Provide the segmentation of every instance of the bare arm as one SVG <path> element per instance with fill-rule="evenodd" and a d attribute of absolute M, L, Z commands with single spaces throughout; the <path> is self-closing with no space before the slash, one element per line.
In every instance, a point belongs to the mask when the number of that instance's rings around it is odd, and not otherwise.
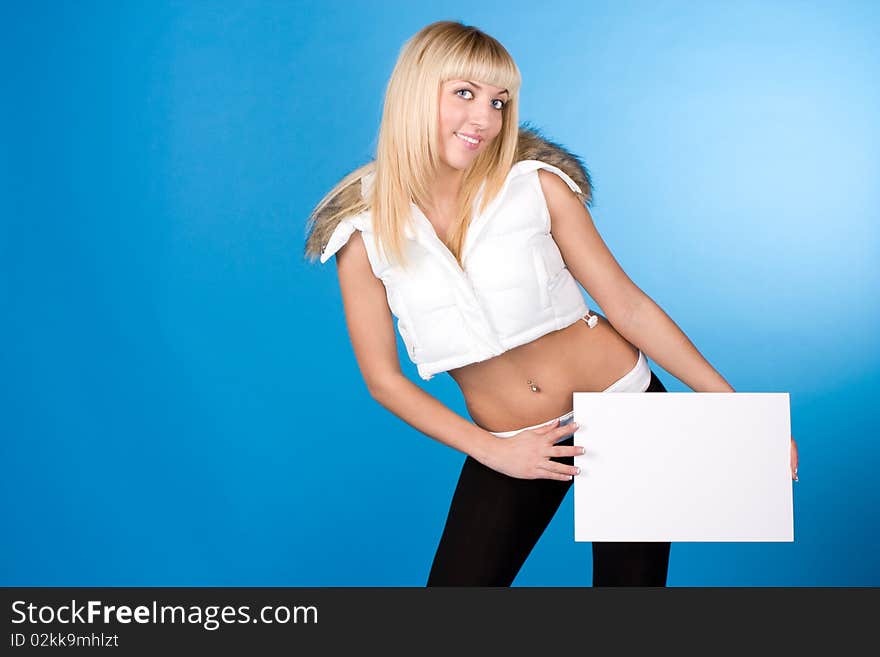
<path fill-rule="evenodd" d="M 400 375 L 397 379 L 390 379 L 385 387 L 372 393 L 373 398 L 384 407 L 421 432 L 488 465 L 492 444 L 499 439 L 457 414 L 404 376 Z"/>
<path fill-rule="evenodd" d="M 569 270 L 601 307 L 614 327 L 623 337 L 674 376 L 697 392 L 735 392 L 725 379 L 713 368 L 671 318 L 627 276 L 607 247 L 596 229 L 589 211 L 561 179 L 552 173 L 540 169 L 539 178 L 551 216 L 552 233 Z"/>
<path fill-rule="evenodd" d="M 696 392 L 736 392 L 733 388 L 708 362 L 671 318 L 646 294 L 630 280 L 611 253 L 598 233 L 588 210 L 562 180 L 550 171 L 538 170 L 539 178 L 551 216 L 552 233 L 569 271 L 599 304 L 616 330 L 632 344 L 637 346 L 649 357 Z M 798 458 L 797 445 L 791 438 L 791 477 L 797 481 Z"/>
<path fill-rule="evenodd" d="M 654 300 L 646 295 L 640 301 L 630 315 L 628 321 L 616 328 L 626 339 L 639 348 L 662 367 L 696 392 L 736 392 L 733 388 L 712 366 L 702 355 L 686 335 Z"/>
<path fill-rule="evenodd" d="M 408 379 L 401 371 L 397 352 L 393 321 L 384 286 L 372 271 L 360 231 L 356 231 L 336 255 L 337 268 L 348 329 L 360 371 L 371 395 L 378 403 L 419 431 L 486 464 L 492 445 L 499 439 L 456 413 Z"/>

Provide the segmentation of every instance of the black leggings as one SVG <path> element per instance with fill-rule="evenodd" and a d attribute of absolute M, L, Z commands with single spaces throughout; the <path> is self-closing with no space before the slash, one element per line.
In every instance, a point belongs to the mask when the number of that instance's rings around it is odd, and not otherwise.
<path fill-rule="evenodd" d="M 520 479 L 501 474 L 469 456 L 465 460 L 426 586 L 510 586 L 523 564 L 554 515 L 573 482 L 548 479 Z M 593 586 L 665 586 L 671 542 L 592 542 Z M 667 392 L 660 380 L 651 371 L 651 382 L 645 392 Z M 551 457 L 555 461 L 573 466 L 574 457 Z M 573 435 L 556 444 L 573 446 Z"/>

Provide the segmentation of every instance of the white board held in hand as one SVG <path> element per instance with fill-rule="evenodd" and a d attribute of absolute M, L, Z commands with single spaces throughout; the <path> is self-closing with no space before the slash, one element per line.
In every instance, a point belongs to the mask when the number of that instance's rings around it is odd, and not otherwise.
<path fill-rule="evenodd" d="M 616 393 L 574 392 L 574 421 L 580 426 L 574 435 L 574 444 L 585 448 L 586 454 L 574 457 L 574 465 L 582 469 L 574 479 L 575 541 L 793 541 L 793 508 L 790 466 L 790 402 L 788 393 Z"/>

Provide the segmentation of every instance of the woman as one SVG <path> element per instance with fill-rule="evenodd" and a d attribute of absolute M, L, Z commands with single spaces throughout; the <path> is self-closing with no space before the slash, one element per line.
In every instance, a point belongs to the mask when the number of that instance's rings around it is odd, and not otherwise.
<path fill-rule="evenodd" d="M 518 124 L 519 69 L 501 44 L 476 28 L 442 20 L 421 29 L 402 49 L 387 88 L 375 160 L 347 175 L 313 210 L 305 253 L 324 262 L 335 254 L 346 319 L 358 364 L 370 393 L 380 404 L 423 433 L 467 454 L 427 585 L 510 585 L 579 472 L 572 457 L 584 451 L 573 445 L 573 391 L 664 392 L 665 388 L 646 363 L 645 352 L 695 391 L 733 392 L 672 320 L 628 278 L 600 238 L 588 210 L 591 188 L 588 174 L 575 156 Z M 593 585 L 665 585 L 670 543 L 593 543 Z M 459 384 L 473 424 L 456 414 L 401 374 L 391 316 L 422 379 L 445 371 Z M 601 305 L 607 317 L 589 312 L 577 282 Z M 792 439 L 792 473 L 796 472 L 796 447 Z"/>

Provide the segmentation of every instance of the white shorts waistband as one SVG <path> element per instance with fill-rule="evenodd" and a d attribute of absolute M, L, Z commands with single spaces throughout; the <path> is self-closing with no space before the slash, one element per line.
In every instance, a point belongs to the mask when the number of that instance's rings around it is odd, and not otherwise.
<path fill-rule="evenodd" d="M 601 392 L 643 392 L 649 387 L 651 379 L 651 372 L 646 359 L 640 349 L 637 362 L 630 371 Z M 558 419 L 561 425 L 569 424 L 573 419 L 573 410 L 557 418 L 534 425 L 514 430 L 501 432 L 489 432 L 496 436 L 504 438 L 510 437 L 524 431 L 548 425 Z"/>

